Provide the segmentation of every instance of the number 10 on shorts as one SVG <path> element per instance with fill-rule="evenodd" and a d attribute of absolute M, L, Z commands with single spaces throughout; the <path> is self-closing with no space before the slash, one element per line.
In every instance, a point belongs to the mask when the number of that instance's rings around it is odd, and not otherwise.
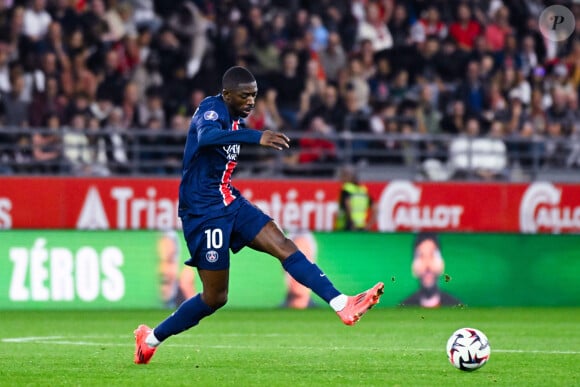
<path fill-rule="evenodd" d="M 205 230 L 206 240 L 206 248 L 209 249 L 220 249 L 223 245 L 223 234 L 221 229 L 217 228 L 215 229 L 209 229 Z"/>

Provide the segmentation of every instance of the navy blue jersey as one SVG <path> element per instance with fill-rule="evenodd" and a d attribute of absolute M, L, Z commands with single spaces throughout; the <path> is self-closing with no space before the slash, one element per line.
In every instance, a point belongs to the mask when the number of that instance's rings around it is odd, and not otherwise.
<path fill-rule="evenodd" d="M 218 94 L 204 99 L 192 117 L 184 151 L 182 179 L 179 190 L 179 216 L 190 214 L 197 215 L 224 208 L 232 204 L 241 194 L 232 186 L 231 181 L 232 174 L 236 166 L 241 144 L 245 143 L 254 144 L 259 144 L 262 133 L 257 130 L 245 128 L 242 120 L 238 117 L 231 117 L 222 96 Z"/>

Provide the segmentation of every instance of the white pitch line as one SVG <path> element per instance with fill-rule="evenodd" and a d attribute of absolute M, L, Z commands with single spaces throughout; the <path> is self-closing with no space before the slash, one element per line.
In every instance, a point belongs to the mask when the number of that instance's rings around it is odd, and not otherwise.
<path fill-rule="evenodd" d="M 33 336 L 29 337 L 9 338 L 2 338 L 0 341 L 4 343 L 21 344 L 27 343 L 34 344 L 66 345 L 75 346 L 113 346 L 124 347 L 133 345 L 131 337 L 123 336 L 78 336 L 74 337 L 58 336 Z M 268 347 L 261 346 L 241 345 L 201 345 L 197 344 L 193 345 L 172 343 L 168 343 L 163 346 L 182 348 L 211 349 L 236 349 L 253 350 L 268 349 Z M 492 352 L 497 353 L 543 354 L 554 355 L 580 355 L 580 351 L 566 350 L 530 350 L 508 349 L 496 349 L 492 347 Z M 386 347 L 382 348 L 372 348 L 372 350 L 379 350 L 385 352 L 398 352 L 402 351 L 427 352 L 445 352 L 440 349 L 430 348 L 413 348 L 405 347 L 403 348 Z M 74 340 L 75 338 L 84 339 L 97 339 L 112 338 L 125 339 L 129 342 L 124 343 L 114 342 L 103 342 L 80 340 Z M 340 346 L 342 347 L 333 347 L 319 348 L 317 349 L 342 350 L 357 350 L 368 351 L 370 348 L 352 347 Z M 307 346 L 289 346 L 283 348 L 287 350 L 313 350 L 314 348 Z M 275 336 L 281 336 L 283 335 L 273 334 Z"/>

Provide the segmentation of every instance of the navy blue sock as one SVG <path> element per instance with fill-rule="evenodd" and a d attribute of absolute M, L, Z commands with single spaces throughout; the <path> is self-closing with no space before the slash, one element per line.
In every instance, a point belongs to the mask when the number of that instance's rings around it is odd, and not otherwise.
<path fill-rule="evenodd" d="M 301 251 L 297 251 L 284 260 L 282 263 L 283 268 L 295 279 L 300 283 L 309 288 L 320 297 L 327 302 L 329 302 L 335 297 L 341 294 L 333 285 L 330 281 L 317 265 L 309 261 Z"/>
<path fill-rule="evenodd" d="M 212 314 L 215 310 L 208 306 L 201 298 L 201 294 L 197 294 L 197 295 L 183 302 L 178 309 L 167 318 L 154 329 L 154 334 L 157 339 L 162 342 L 169 337 L 180 333 L 198 324 L 201 319 Z"/>

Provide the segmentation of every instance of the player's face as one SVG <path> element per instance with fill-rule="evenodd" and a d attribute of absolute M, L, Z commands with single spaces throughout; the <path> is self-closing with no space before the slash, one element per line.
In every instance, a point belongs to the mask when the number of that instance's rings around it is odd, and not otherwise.
<path fill-rule="evenodd" d="M 415 276 L 419 278 L 423 286 L 428 288 L 434 286 L 443 269 L 442 264 L 442 260 L 437 245 L 433 240 L 427 239 L 421 243 L 416 247 L 413 265 L 413 271 Z"/>
<path fill-rule="evenodd" d="M 230 112 L 239 117 L 246 118 L 251 112 L 254 109 L 256 96 L 258 91 L 256 82 L 245 84 L 240 84 L 239 87 L 233 90 L 224 90 L 223 96 L 229 108 Z"/>

